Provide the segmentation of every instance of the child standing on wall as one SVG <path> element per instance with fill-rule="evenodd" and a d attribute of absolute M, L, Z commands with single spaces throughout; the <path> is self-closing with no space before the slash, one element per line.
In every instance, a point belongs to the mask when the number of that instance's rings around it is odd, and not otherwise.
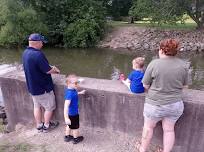
<path fill-rule="evenodd" d="M 146 60 L 142 57 L 138 57 L 134 59 L 133 58 L 132 65 L 133 71 L 131 72 L 126 80 L 122 80 L 123 83 L 129 88 L 131 92 L 136 93 L 142 93 L 144 92 L 144 88 L 142 83 L 142 79 L 144 75 L 144 68 L 143 70 L 144 64 L 144 60 Z"/>
<path fill-rule="evenodd" d="M 67 87 L 65 90 L 65 94 L 64 113 L 64 117 L 66 125 L 66 127 L 64 139 L 65 142 L 73 141 L 73 144 L 76 144 L 82 141 L 83 141 L 84 137 L 83 136 L 79 136 L 79 121 L 78 102 L 78 94 L 85 94 L 85 90 L 78 92 L 77 91 L 79 81 L 77 76 L 73 74 L 66 76 L 66 81 Z"/>

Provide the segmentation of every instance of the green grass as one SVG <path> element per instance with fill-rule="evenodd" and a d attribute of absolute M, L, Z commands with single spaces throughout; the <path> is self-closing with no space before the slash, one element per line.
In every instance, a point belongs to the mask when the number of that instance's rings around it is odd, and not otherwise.
<path fill-rule="evenodd" d="M 5 125 L 3 125 L 3 121 L 4 120 L 0 119 L 0 133 L 4 133 L 5 129 Z M 1 152 L 1 151 L 0 150 L 0 152 Z"/>
<path fill-rule="evenodd" d="M 32 146 L 26 143 L 22 143 L 14 145 L 3 143 L 5 144 L 1 144 L 0 147 L 0 152 L 29 152 Z"/>
<path fill-rule="evenodd" d="M 165 24 L 159 25 L 156 23 L 149 23 L 151 22 L 147 20 L 139 21 L 135 21 L 135 23 L 133 24 L 129 24 L 128 22 L 118 21 L 112 21 L 108 22 L 108 25 L 115 27 L 131 26 L 145 27 L 149 27 L 163 29 L 185 29 L 183 30 L 188 29 L 186 30 L 191 29 L 195 29 L 197 25 L 196 24 L 193 20 L 189 19 L 188 18 L 185 22 L 185 24 L 179 22 L 174 25 L 170 24 Z"/>

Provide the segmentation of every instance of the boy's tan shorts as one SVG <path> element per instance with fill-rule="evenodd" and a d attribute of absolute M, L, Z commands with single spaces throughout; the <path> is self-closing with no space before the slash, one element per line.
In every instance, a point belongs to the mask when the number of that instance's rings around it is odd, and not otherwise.
<path fill-rule="evenodd" d="M 49 92 L 47 94 L 47 92 L 41 95 L 32 95 L 32 97 L 34 105 L 34 109 L 38 109 L 38 108 L 42 107 L 46 110 L 44 111 L 53 111 L 56 107 L 55 96 L 53 91 Z"/>

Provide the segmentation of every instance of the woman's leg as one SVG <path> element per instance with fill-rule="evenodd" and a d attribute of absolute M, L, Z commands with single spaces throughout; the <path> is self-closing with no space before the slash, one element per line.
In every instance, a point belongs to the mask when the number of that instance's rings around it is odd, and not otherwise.
<path fill-rule="evenodd" d="M 163 148 L 164 148 L 163 152 L 171 152 L 172 149 L 174 144 L 175 138 L 175 134 L 174 130 L 175 122 L 172 121 L 168 119 L 164 118 L 162 121 L 163 133 Z"/>
<path fill-rule="evenodd" d="M 145 152 L 147 149 L 150 143 L 153 133 L 153 131 L 156 125 L 157 121 L 153 120 L 152 120 L 145 118 L 144 123 L 143 131 L 142 136 L 141 145 L 139 151 L 141 152 Z"/>

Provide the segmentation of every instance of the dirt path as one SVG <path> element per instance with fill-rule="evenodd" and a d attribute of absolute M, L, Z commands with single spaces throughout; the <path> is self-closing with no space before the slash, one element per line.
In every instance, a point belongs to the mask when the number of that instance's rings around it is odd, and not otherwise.
<path fill-rule="evenodd" d="M 0 152 L 138 152 L 135 148 L 135 144 L 134 144 L 137 139 L 135 137 L 124 134 L 118 132 L 106 131 L 100 129 L 82 128 L 81 131 L 85 139 L 83 142 L 76 145 L 74 145 L 70 142 L 66 144 L 63 140 L 64 132 L 64 128 L 62 125 L 54 130 L 48 133 L 39 133 L 31 126 L 27 127 L 23 126 L 18 126 L 17 131 L 7 134 L 0 134 Z M 155 149 L 152 145 L 150 149 Z M 153 152 L 153 150 L 148 151 Z"/>

